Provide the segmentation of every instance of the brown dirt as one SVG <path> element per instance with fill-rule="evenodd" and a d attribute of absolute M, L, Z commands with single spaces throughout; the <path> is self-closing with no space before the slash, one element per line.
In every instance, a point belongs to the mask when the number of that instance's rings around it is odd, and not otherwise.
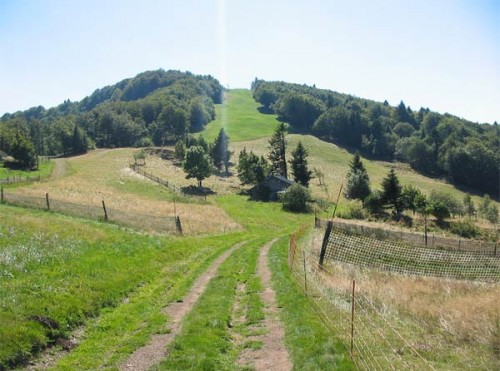
<path fill-rule="evenodd" d="M 241 242 L 230 249 L 216 259 L 209 268 L 209 269 L 202 274 L 193 285 L 185 297 L 181 302 L 172 302 L 162 311 L 169 316 L 171 320 L 170 332 L 166 334 L 153 335 L 150 343 L 136 350 L 123 365 L 121 365 L 120 370 L 146 370 L 163 360 L 168 354 L 166 348 L 180 332 L 182 328 L 182 320 L 192 309 L 197 301 L 204 291 L 210 281 L 216 274 L 220 265 L 231 255 L 233 251 L 243 245 L 246 242 Z"/>
<path fill-rule="evenodd" d="M 257 274 L 261 277 L 263 288 L 261 294 L 261 298 L 265 306 L 264 310 L 265 318 L 262 324 L 265 331 L 264 335 L 254 336 L 248 340 L 261 341 L 263 345 L 260 349 L 246 349 L 239 355 L 238 364 L 243 365 L 250 365 L 256 370 L 281 370 L 279 371 L 291 370 L 293 366 L 289 358 L 288 352 L 284 345 L 284 337 L 285 333 L 283 325 L 278 317 L 279 311 L 276 301 L 275 292 L 271 286 L 271 273 L 267 257 L 270 248 L 276 240 L 272 240 L 261 249 L 257 269 Z"/>

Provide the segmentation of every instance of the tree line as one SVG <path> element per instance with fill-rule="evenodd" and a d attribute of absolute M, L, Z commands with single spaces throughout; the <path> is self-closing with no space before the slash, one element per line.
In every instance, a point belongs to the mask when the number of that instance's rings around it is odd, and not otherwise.
<path fill-rule="evenodd" d="M 160 70 L 148 71 L 110 86 L 98 89 L 89 96 L 78 102 L 65 101 L 57 107 L 46 109 L 42 106 L 34 107 L 24 111 L 3 115 L 0 121 L 0 150 L 9 154 L 18 160 L 20 166 L 30 168 L 32 161 L 22 161 L 19 155 L 11 152 L 18 142 L 24 149 L 23 156 L 50 155 L 63 155 L 83 153 L 93 147 L 108 148 L 132 146 L 141 147 L 153 145 L 159 146 L 174 141 L 192 132 L 201 131 L 206 124 L 215 118 L 214 104 L 221 102 L 223 88 L 217 80 L 210 76 L 195 75 L 189 72 Z"/>
<path fill-rule="evenodd" d="M 408 163 L 415 170 L 427 175 L 445 177 L 452 183 L 497 196 L 500 191 L 500 172 L 499 168 L 500 154 L 500 129 L 497 122 L 490 124 L 477 124 L 449 114 L 440 114 L 423 107 L 415 111 L 401 101 L 397 107 L 390 106 L 387 101 L 381 103 L 311 86 L 280 82 L 272 82 L 256 79 L 252 84 L 253 98 L 260 103 L 264 112 L 275 113 L 296 132 L 313 134 L 318 137 L 359 151 L 366 156 L 391 161 L 395 160 Z"/>

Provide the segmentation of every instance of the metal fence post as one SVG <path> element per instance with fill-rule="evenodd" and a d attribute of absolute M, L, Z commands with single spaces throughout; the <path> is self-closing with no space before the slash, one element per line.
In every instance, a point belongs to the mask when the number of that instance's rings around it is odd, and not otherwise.
<path fill-rule="evenodd" d="M 322 247 L 321 249 L 319 263 L 320 267 L 322 267 L 324 262 L 324 260 L 330 236 L 333 227 L 333 223 L 331 220 L 327 222 L 327 226 L 323 240 Z"/>
<path fill-rule="evenodd" d="M 351 357 L 353 357 L 354 337 L 354 324 L 355 304 L 355 280 L 353 280 L 352 285 L 352 296 L 351 315 L 351 340 L 350 349 Z"/>

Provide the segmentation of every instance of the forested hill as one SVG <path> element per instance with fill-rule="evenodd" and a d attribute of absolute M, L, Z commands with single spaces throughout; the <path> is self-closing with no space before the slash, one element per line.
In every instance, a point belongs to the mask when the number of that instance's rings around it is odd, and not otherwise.
<path fill-rule="evenodd" d="M 160 145 L 169 140 L 183 135 L 188 132 L 201 130 L 207 122 L 213 120 L 215 116 L 214 103 L 220 103 L 223 89 L 218 80 L 210 76 L 200 76 L 187 72 L 158 70 L 144 72 L 133 78 L 126 79 L 116 84 L 99 89 L 79 102 L 66 101 L 55 108 L 46 109 L 41 106 L 12 114 L 5 114 L 0 120 L 0 150 L 14 156 L 19 146 L 33 146 L 27 150 L 30 154 L 53 155 L 85 152 L 88 147 L 114 147 Z"/>
<path fill-rule="evenodd" d="M 323 139 L 358 150 L 367 156 L 391 161 L 396 160 L 409 163 L 415 170 L 428 175 L 445 176 L 455 184 L 465 186 L 497 197 L 499 193 L 500 131 L 498 123 L 488 124 L 477 124 L 449 114 L 440 114 L 425 108 L 414 111 L 402 102 L 396 107 L 390 106 L 386 101 L 382 103 L 309 86 L 282 82 L 272 82 L 256 79 L 252 84 L 253 95 L 255 100 L 262 104 L 263 110 L 278 114 L 279 118 L 288 123 L 293 131 L 312 134 Z"/>

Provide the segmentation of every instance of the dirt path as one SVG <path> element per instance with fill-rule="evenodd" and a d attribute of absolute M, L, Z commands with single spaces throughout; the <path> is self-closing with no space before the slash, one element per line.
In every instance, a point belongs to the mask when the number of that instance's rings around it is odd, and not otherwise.
<path fill-rule="evenodd" d="M 54 159 L 50 160 L 55 162 L 55 163 L 51 176 L 53 178 L 59 178 L 63 176 L 66 172 L 68 164 L 67 163 L 67 159 L 63 158 L 57 158 L 59 159 Z"/>
<path fill-rule="evenodd" d="M 279 311 L 276 301 L 275 292 L 271 286 L 271 273 L 268 261 L 268 254 L 271 247 L 276 240 L 272 240 L 261 249 L 257 269 L 257 274 L 261 277 L 263 289 L 261 293 L 261 298 L 265 306 L 264 311 L 265 317 L 263 324 L 265 331 L 264 335 L 255 336 L 250 340 L 261 341 L 263 346 L 257 350 L 246 349 L 241 353 L 237 364 L 244 365 L 251 365 L 256 371 L 273 370 L 278 370 L 282 371 L 291 370 L 293 366 L 289 358 L 288 352 L 284 345 L 284 337 L 285 333 L 283 325 L 278 317 Z"/>
<path fill-rule="evenodd" d="M 211 279 L 215 276 L 219 267 L 232 253 L 236 249 L 242 246 L 246 242 L 241 242 L 230 249 L 216 259 L 209 268 L 196 281 L 190 290 L 182 301 L 170 303 L 163 311 L 171 317 L 171 323 L 170 334 L 153 335 L 150 343 L 136 350 L 120 368 L 122 370 L 146 370 L 163 360 L 167 355 L 167 346 L 181 331 L 183 318 L 191 311 L 195 304 L 206 288 Z"/>

